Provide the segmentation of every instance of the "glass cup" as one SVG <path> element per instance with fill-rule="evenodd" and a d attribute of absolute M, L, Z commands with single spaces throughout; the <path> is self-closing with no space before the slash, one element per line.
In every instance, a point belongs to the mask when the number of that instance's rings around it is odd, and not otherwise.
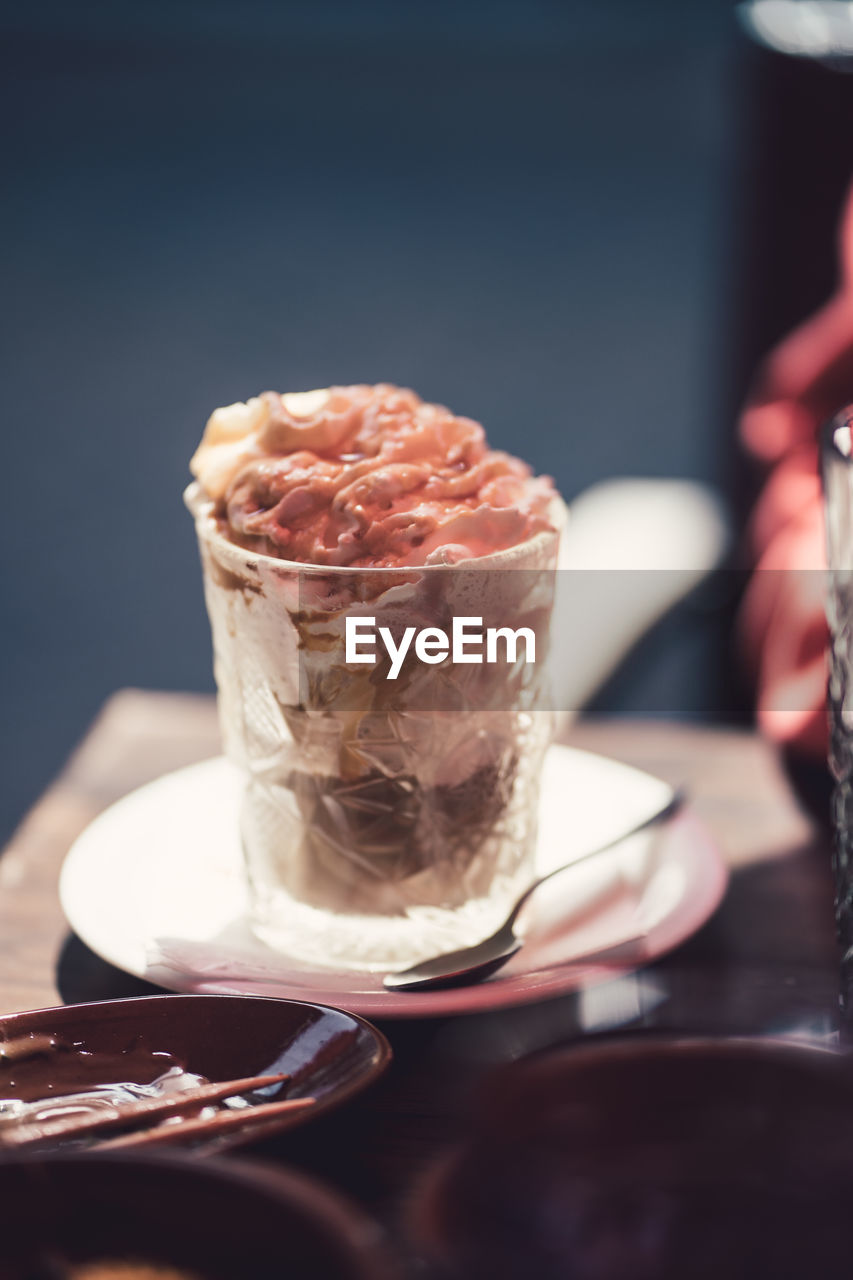
<path fill-rule="evenodd" d="M 840 412 L 824 429 L 821 450 L 826 522 L 828 575 L 826 607 L 830 633 L 830 654 L 828 696 L 830 739 L 829 762 L 834 781 L 833 801 L 835 900 L 837 930 L 842 951 L 841 974 L 841 1000 L 848 1017 L 853 1009 L 853 405 Z"/>
<path fill-rule="evenodd" d="M 837 414 L 826 426 L 821 442 L 821 464 L 824 475 L 827 568 L 826 617 L 830 630 L 829 714 L 830 730 L 830 767 L 835 783 L 833 798 L 835 897 L 835 921 L 841 947 L 841 1005 L 848 1017 L 853 1010 L 853 405 Z"/>
<path fill-rule="evenodd" d="M 551 730 L 546 669 L 559 532 L 539 534 L 523 545 L 462 565 L 399 569 L 347 569 L 296 564 L 242 548 L 223 535 L 202 492 L 192 484 L 185 497 L 196 522 L 214 650 L 214 666 L 225 752 L 248 777 L 241 812 L 241 836 L 252 898 L 253 930 L 270 946 L 313 963 L 388 971 L 481 939 L 497 927 L 517 895 L 533 877 L 539 776 Z M 374 642 L 375 662 L 346 661 L 346 619 L 360 619 L 363 638 L 385 627 L 397 646 L 407 628 L 439 628 L 451 636 L 454 618 L 480 618 L 483 630 L 526 627 L 535 638 L 535 662 L 526 661 L 521 641 L 515 661 L 499 640 L 497 662 L 422 661 L 411 646 L 394 679 L 386 647 Z M 555 503 L 555 519 L 561 528 L 566 508 Z"/>

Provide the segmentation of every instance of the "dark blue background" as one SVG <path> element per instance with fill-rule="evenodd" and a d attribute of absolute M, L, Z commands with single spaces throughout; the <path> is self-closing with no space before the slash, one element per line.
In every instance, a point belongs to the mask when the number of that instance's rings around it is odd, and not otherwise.
<path fill-rule="evenodd" d="M 4 289 L 2 748 L 0 827 L 7 831 L 64 757 L 106 695 L 119 685 L 211 689 L 209 640 L 192 529 L 180 501 L 187 463 L 211 408 L 268 388 L 296 389 L 347 381 L 395 380 L 486 422 L 492 440 L 553 475 L 568 498 L 608 474 L 672 475 L 728 484 L 733 430 L 723 379 L 740 38 L 728 4 L 672 0 L 362 3 L 161 0 L 146 4 L 43 3 L 7 7 L 3 15 L 4 189 L 0 243 Z M 697 671 L 681 660 L 681 709 L 706 713 Z M 665 649 L 645 664 L 651 687 L 669 660 Z M 624 705 L 643 705 L 635 689 Z"/>

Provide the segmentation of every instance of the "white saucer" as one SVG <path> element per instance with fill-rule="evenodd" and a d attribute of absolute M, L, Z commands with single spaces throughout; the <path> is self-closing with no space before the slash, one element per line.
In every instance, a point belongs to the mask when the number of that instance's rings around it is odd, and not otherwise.
<path fill-rule="evenodd" d="M 340 969 L 320 969 L 270 949 L 252 935 L 247 924 L 248 895 L 237 829 L 242 777 L 224 758 L 215 758 L 165 776 L 123 798 L 100 815 L 80 836 L 67 855 L 60 882 L 61 904 L 74 931 L 103 959 L 134 975 L 177 991 L 257 994 L 311 1000 L 373 1017 L 412 1017 L 464 1013 L 535 1001 L 605 980 L 660 955 L 684 941 L 706 921 L 721 900 L 727 880 L 726 868 L 706 829 L 685 809 L 664 830 L 632 838 L 612 854 L 558 876 L 537 893 L 526 945 L 492 980 L 466 987 L 422 992 L 386 992 L 380 975 Z M 625 830 L 666 801 L 667 784 L 635 769 L 586 752 L 553 745 L 543 771 L 537 870 L 553 867 Z M 642 933 L 644 938 L 625 949 L 630 960 L 566 963 L 595 948 L 616 945 Z"/>

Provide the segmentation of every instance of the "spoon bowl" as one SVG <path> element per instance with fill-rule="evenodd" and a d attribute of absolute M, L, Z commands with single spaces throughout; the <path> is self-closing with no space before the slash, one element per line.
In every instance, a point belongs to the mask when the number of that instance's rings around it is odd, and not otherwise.
<path fill-rule="evenodd" d="M 456 986 L 484 980 L 500 969 L 523 946 L 523 940 L 515 934 L 512 922 L 505 922 L 496 933 L 472 947 L 467 947 L 433 957 L 403 971 L 386 975 L 382 983 L 388 990 L 428 990 Z"/>

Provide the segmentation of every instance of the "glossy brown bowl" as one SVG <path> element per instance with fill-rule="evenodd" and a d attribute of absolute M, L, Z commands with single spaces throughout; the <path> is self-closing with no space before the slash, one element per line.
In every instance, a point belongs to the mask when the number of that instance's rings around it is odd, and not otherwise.
<path fill-rule="evenodd" d="M 172 1063 L 214 1082 L 287 1072 L 290 1078 L 284 1088 L 265 1095 L 267 1101 L 310 1096 L 317 1100 L 312 1107 L 260 1122 L 253 1107 L 251 1126 L 196 1143 L 196 1147 L 221 1149 L 256 1141 L 297 1125 L 301 1125 L 347 1101 L 381 1075 L 390 1061 L 391 1050 L 383 1035 L 360 1017 L 321 1005 L 260 997 L 217 995 L 164 995 L 68 1006 L 14 1014 L 0 1018 L 0 1099 L 34 1100 L 122 1081 L 148 1085 Z M 15 1045 L 15 1057 L 4 1062 L 3 1045 Z M 44 1053 L 38 1050 L 47 1038 L 58 1046 Z"/>
<path fill-rule="evenodd" d="M 853 1198 L 853 1061 L 844 1054 L 782 1042 L 636 1036 L 542 1054 L 496 1073 L 482 1094 L 468 1134 L 455 1152 L 431 1170 L 414 1204 L 412 1232 L 440 1276 L 480 1280 L 726 1280 L 812 1280 L 813 1276 L 850 1274 L 853 1256 L 848 1206 Z"/>
<path fill-rule="evenodd" d="M 0 1157 L 0 1280 L 63 1280 L 78 1265 L 108 1260 L 134 1261 L 161 1268 L 177 1268 L 199 1280 L 390 1280 L 396 1275 L 377 1225 L 323 1185 L 298 1173 L 240 1160 L 195 1160 L 185 1155 L 154 1155 L 59 1154 L 48 1157 Z"/>

